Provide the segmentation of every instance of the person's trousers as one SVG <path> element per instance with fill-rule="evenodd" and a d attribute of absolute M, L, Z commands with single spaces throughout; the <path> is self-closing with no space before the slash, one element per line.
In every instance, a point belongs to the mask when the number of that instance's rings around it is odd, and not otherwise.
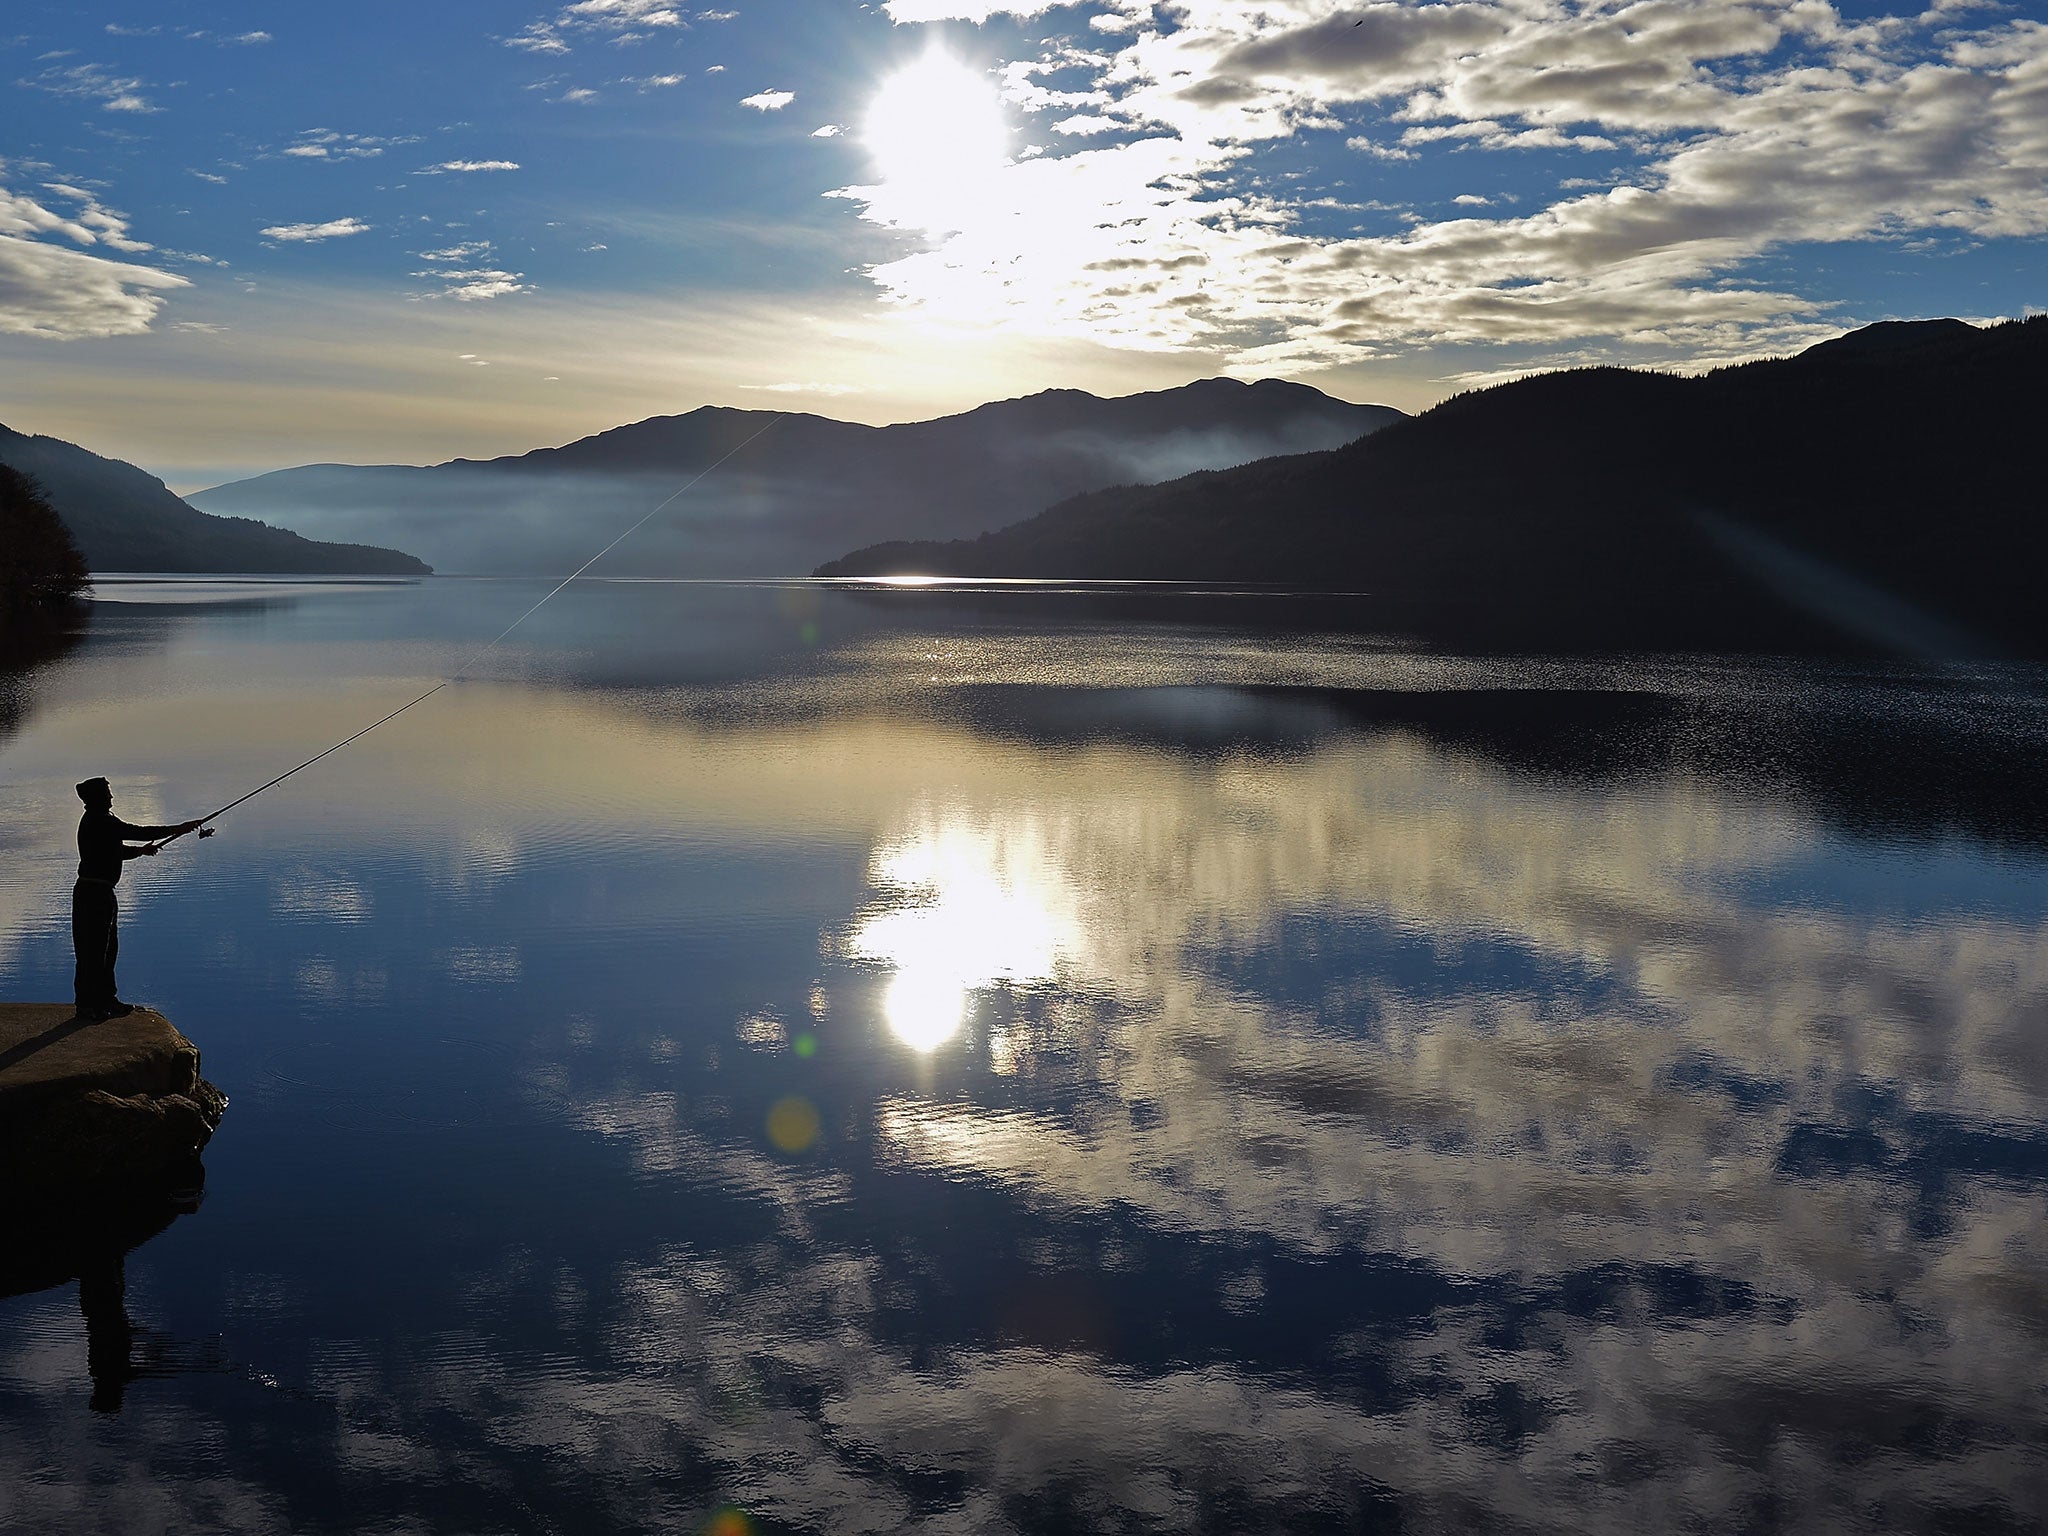
<path fill-rule="evenodd" d="M 113 1004 L 116 1000 L 115 964 L 118 950 L 118 904 L 112 884 L 81 878 L 74 884 L 72 926 L 75 957 L 74 1003 L 81 1012 Z"/>

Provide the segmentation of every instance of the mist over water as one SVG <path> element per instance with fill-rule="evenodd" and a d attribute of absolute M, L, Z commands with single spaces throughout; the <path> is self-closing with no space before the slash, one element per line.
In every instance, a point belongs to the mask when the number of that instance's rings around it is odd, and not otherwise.
<path fill-rule="evenodd" d="M 127 1258 L 135 1379 L 119 1416 L 94 1415 L 76 1287 L 0 1299 L 0 1529 L 694 1529 L 732 1507 L 764 1531 L 2031 1530 L 2048 1508 L 2048 814 L 2038 795 L 2048 674 L 1662 658 L 1502 662 L 1273 629 L 1254 599 L 1148 597 L 1138 616 L 1053 595 L 593 581 L 570 588 L 462 682 L 123 879 L 122 987 L 189 1033 L 232 1105 L 207 1154 L 207 1199 Z M 0 788 L 0 987 L 9 1001 L 66 997 L 74 780 L 105 773 L 130 820 L 169 821 L 220 805 L 431 686 L 546 589 L 530 582 L 175 585 L 110 593 L 81 646 L 12 684 Z"/>

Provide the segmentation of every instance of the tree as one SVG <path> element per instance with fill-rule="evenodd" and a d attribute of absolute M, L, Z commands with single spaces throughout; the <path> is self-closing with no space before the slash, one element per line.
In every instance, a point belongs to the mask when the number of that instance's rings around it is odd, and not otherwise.
<path fill-rule="evenodd" d="M 0 463 L 0 612 L 10 617 L 66 606 L 76 601 L 90 586 L 88 567 L 63 521 L 34 479 Z"/>

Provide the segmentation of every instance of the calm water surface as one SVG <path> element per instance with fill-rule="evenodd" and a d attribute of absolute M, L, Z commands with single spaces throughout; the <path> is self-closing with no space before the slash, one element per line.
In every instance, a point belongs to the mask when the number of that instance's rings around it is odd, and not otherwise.
<path fill-rule="evenodd" d="M 177 1021 L 233 1104 L 207 1155 L 206 1199 L 126 1259 L 131 1372 L 117 1413 L 95 1411 L 77 1286 L 0 1299 L 0 1526 L 10 1530 L 1012 1532 L 1703 1529 L 2035 1531 L 2048 1508 L 2048 881 L 2048 677 L 2017 668 L 1946 672 L 1747 661 L 1491 662 L 1266 630 L 1258 601 L 1159 601 L 1134 618 L 1070 597 L 589 583 L 568 590 L 464 681 L 124 879 L 123 990 Z M 417 586 L 111 585 L 82 646 L 6 687 L 0 785 L 0 995 L 68 998 L 74 779 L 104 772 L 130 820 L 174 820 L 221 804 L 431 685 L 545 589 L 439 580 Z"/>

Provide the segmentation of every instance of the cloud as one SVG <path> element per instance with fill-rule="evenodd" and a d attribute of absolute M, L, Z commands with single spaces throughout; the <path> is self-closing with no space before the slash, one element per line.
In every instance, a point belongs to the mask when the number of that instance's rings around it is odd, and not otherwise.
<path fill-rule="evenodd" d="M 814 130 L 810 136 L 817 138 L 831 138 L 843 135 L 845 131 L 843 125 L 833 124 L 825 124 Z"/>
<path fill-rule="evenodd" d="M 126 216 L 101 204 L 93 191 L 60 182 L 44 182 L 44 190 L 76 205 L 72 214 L 47 227 L 82 244 L 100 244 L 125 253 L 140 253 L 153 249 L 151 244 L 134 238 L 130 233 Z M 25 228 L 39 215 L 54 217 L 34 203 L 25 203 L 21 216 Z"/>
<path fill-rule="evenodd" d="M 1824 5 L 1648 0 L 1593 7 L 1548 0 L 1457 0 L 1429 6 L 1302 0 L 1270 7 L 1186 0 L 1167 27 L 1138 5 L 1091 52 L 1054 36 L 1003 70 L 1009 105 L 1053 131 L 1056 148 L 942 192 L 886 185 L 840 189 L 872 222 L 912 237 L 912 249 L 870 269 L 887 296 L 931 314 L 1142 349 L 1217 349 L 1241 372 L 1336 365 L 1382 348 L 1470 342 L 1623 347 L 1737 356 L 1815 334 L 1828 303 L 1745 278 L 1756 258 L 1802 245 L 1946 232 L 1976 239 L 2033 238 L 2048 228 L 2048 26 L 1987 8 L 1850 22 Z M 1322 233 L 1309 211 L 1341 203 L 1346 166 L 1284 182 L 1254 180 L 1250 163 L 1266 143 L 1338 133 L 1367 162 L 1478 153 L 1618 153 L 1624 169 L 1517 216 L 1437 218 L 1423 205 L 1400 235 Z M 893 4 L 896 20 L 1039 15 L 1043 5 Z"/>
<path fill-rule="evenodd" d="M 93 193 L 62 183 L 50 183 L 44 189 L 75 206 L 63 213 L 35 198 L 0 188 L 0 331 L 64 340 L 135 334 L 149 330 L 169 291 L 190 285 L 184 277 L 152 267 L 112 260 L 77 247 L 101 246 L 124 253 L 148 252 L 152 246 L 129 235 L 126 217 L 101 205 Z"/>
<path fill-rule="evenodd" d="M 289 243 L 310 243 L 351 236 L 366 232 L 375 227 L 353 216 L 340 219 L 317 223 L 302 223 L 264 227 L 260 233 L 272 240 Z"/>
<path fill-rule="evenodd" d="M 902 25 L 958 20 L 980 24 L 997 15 L 1006 15 L 1021 19 L 1030 19 L 1053 9 L 1065 0 L 1033 0 L 1027 4 L 1008 4 L 995 0 L 888 0 L 882 8 L 892 21 Z"/>
<path fill-rule="evenodd" d="M 492 269 L 460 269 L 440 272 L 423 272 L 417 275 L 434 277 L 443 281 L 444 286 L 431 296 L 463 302 L 485 301 L 531 291 L 531 286 L 523 281 L 524 273 Z"/>
<path fill-rule="evenodd" d="M 519 163 L 507 160 L 455 160 L 441 163 L 431 167 L 424 168 L 417 174 L 464 173 L 514 171 L 521 168 Z"/>
<path fill-rule="evenodd" d="M 651 34 L 643 29 L 670 31 L 688 26 L 681 10 L 666 0 L 579 0 L 558 10 L 552 17 L 531 23 L 519 33 L 501 40 L 507 46 L 543 55 L 569 53 L 576 37 L 607 33 L 613 42 L 639 42 Z"/>
<path fill-rule="evenodd" d="M 416 299 L 447 299 L 465 303 L 480 302 L 533 291 L 520 272 L 472 264 L 480 260 L 488 261 L 495 252 L 491 241 L 479 240 L 461 243 L 439 250 L 420 253 L 421 259 L 435 264 L 412 275 L 436 281 L 440 286 L 432 291 L 411 295 Z"/>
<path fill-rule="evenodd" d="M 558 18 L 562 24 L 612 29 L 649 26 L 674 28 L 685 25 L 681 12 L 666 0 L 577 0 L 561 10 Z"/>
<path fill-rule="evenodd" d="M 333 161 L 374 158 L 382 155 L 387 148 L 419 142 L 419 135 L 402 135 L 392 136 L 343 133 L 324 128 L 302 130 L 295 142 L 279 152 L 286 157 L 309 160 Z"/>
<path fill-rule="evenodd" d="M 770 89 L 742 98 L 740 104 L 765 113 L 781 110 L 795 100 L 794 92 L 777 89 Z"/>
<path fill-rule="evenodd" d="M 539 54 L 564 54 L 570 51 L 569 46 L 549 28 L 536 22 L 523 32 L 501 40 L 505 46 Z"/>
<path fill-rule="evenodd" d="M 103 111 L 131 114 L 148 114 L 163 111 L 141 94 L 147 82 L 139 78 L 115 74 L 97 63 L 63 68 L 53 67 L 21 83 L 66 98 L 98 101 Z"/>

